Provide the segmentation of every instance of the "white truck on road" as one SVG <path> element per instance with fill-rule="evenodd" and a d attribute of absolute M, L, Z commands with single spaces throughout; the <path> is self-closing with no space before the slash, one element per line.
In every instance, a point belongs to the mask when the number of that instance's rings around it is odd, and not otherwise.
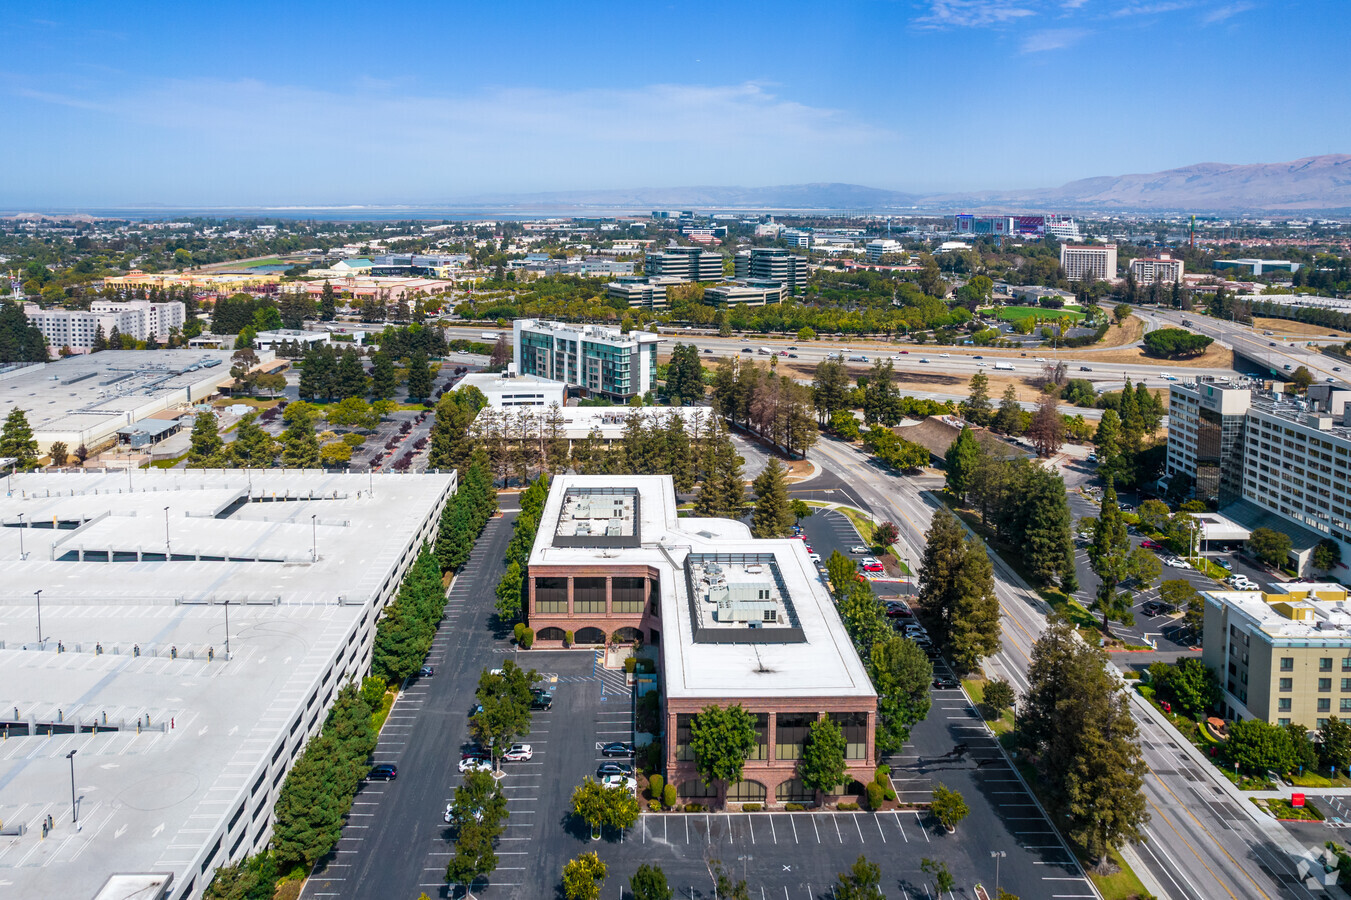
<path fill-rule="evenodd" d="M 1005 370 L 1010 371 L 1014 370 L 1014 364 L 1007 362 L 997 362 L 992 366 L 996 370 Z"/>

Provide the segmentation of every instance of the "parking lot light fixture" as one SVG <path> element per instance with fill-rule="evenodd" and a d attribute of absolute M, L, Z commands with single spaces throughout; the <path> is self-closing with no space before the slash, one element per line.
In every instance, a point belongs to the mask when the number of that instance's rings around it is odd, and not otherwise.
<path fill-rule="evenodd" d="M 995 889 L 994 897 L 998 897 L 999 893 L 999 877 L 1000 859 L 1007 857 L 1007 852 L 1002 850 L 990 851 L 990 856 L 996 861 L 996 873 L 994 885 Z"/>

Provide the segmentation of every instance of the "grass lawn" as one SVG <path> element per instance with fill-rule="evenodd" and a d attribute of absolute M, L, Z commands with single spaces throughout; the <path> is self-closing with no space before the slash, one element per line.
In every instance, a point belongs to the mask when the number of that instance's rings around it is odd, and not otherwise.
<path fill-rule="evenodd" d="M 1084 314 L 1075 307 L 1070 305 L 1060 309 L 1050 309 L 1039 307 L 1007 307 L 1000 309 L 997 318 L 1002 321 L 1017 322 L 1033 317 L 1039 317 L 1043 319 L 1053 319 L 1063 317 L 1068 317 L 1076 323 L 1084 318 Z"/>
<path fill-rule="evenodd" d="M 980 709 L 984 716 L 983 699 L 985 685 L 989 682 L 985 679 L 963 679 L 962 684 L 974 704 Z M 998 719 L 985 719 L 986 724 L 998 735 L 1010 734 L 1014 727 L 1014 712 L 1010 709 L 1005 709 Z"/>
<path fill-rule="evenodd" d="M 397 696 L 397 692 L 393 690 L 387 690 L 383 697 L 380 709 L 372 712 L 372 722 L 377 733 L 381 730 L 391 710 Z"/>
<path fill-rule="evenodd" d="M 284 263 L 279 257 L 271 257 L 264 259 L 255 261 L 249 264 L 249 268 L 254 268 L 264 266 L 279 265 Z"/>
<path fill-rule="evenodd" d="M 1101 876 L 1086 867 L 1090 878 L 1103 896 L 1104 900 L 1132 900 L 1149 896 L 1142 883 L 1130 868 L 1126 866 L 1119 854 L 1113 851 L 1110 856 L 1112 860 L 1119 868 L 1118 872 L 1109 876 Z"/>
<path fill-rule="evenodd" d="M 212 405 L 216 408 L 223 408 L 234 405 L 246 405 L 258 410 L 264 410 L 278 405 L 282 398 L 241 397 L 243 396 L 218 399 Z"/>
<path fill-rule="evenodd" d="M 868 515 L 862 511 L 852 507 L 842 506 L 837 509 L 849 519 L 859 533 L 865 544 L 871 548 L 877 546 L 874 538 L 876 526 Z M 913 574 L 904 561 L 892 549 L 892 555 L 895 566 L 905 575 Z"/>
<path fill-rule="evenodd" d="M 151 461 L 150 467 L 161 469 L 171 469 L 188 457 L 189 453 L 186 452 L 179 456 L 170 459 Z"/>

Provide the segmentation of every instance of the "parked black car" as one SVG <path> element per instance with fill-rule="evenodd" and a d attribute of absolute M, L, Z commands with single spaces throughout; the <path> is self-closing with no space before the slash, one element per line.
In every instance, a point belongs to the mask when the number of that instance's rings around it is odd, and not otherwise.
<path fill-rule="evenodd" d="M 633 744 L 629 742 L 610 742 L 603 745 L 601 749 L 602 755 L 608 757 L 618 757 L 633 756 L 634 752 Z"/>
<path fill-rule="evenodd" d="M 632 765 L 625 763 L 604 763 L 597 767 L 597 778 L 600 779 L 610 775 L 618 775 L 626 777 L 633 777 L 634 773 L 634 769 Z"/>
<path fill-rule="evenodd" d="M 376 780 L 391 781 L 397 779 L 397 767 L 392 764 L 379 764 L 372 767 L 368 773 L 367 780 Z"/>

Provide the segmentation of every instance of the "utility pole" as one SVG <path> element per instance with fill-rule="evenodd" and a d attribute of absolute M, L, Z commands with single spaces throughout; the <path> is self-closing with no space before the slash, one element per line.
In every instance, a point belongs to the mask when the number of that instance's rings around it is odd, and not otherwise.
<path fill-rule="evenodd" d="M 77 749 L 73 749 L 67 754 L 67 758 L 70 762 L 71 779 L 72 817 L 72 823 L 78 825 L 78 818 L 76 802 L 74 765 L 73 762 Z"/>
<path fill-rule="evenodd" d="M 40 594 L 42 593 L 42 589 L 36 589 L 35 594 L 37 605 L 37 633 L 39 646 L 41 645 L 43 640 L 42 636 L 40 606 Z"/>

